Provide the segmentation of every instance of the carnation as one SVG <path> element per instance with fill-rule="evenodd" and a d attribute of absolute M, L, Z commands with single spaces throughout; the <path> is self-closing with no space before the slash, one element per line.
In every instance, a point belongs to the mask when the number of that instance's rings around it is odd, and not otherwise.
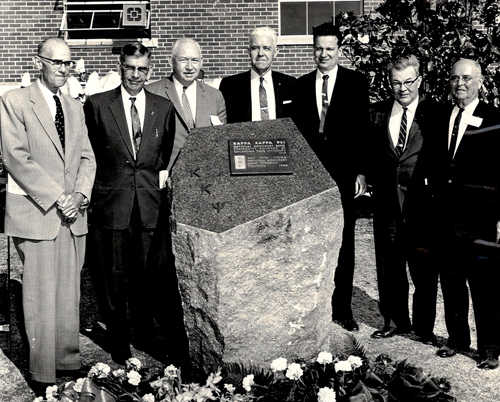
<path fill-rule="evenodd" d="M 44 398 L 40 396 L 40 397 L 35 398 L 33 402 L 43 402 Z"/>
<path fill-rule="evenodd" d="M 224 388 L 230 393 L 234 393 L 235 389 L 235 387 L 231 384 L 224 384 Z"/>
<path fill-rule="evenodd" d="M 342 361 L 335 363 L 335 369 L 337 372 L 340 371 L 352 371 L 352 367 L 350 362 L 346 360 L 344 361 Z"/>
<path fill-rule="evenodd" d="M 348 361 L 351 363 L 352 368 L 354 368 L 354 369 L 362 366 L 363 364 L 362 360 L 360 357 L 351 355 L 351 356 L 348 357 Z"/>
<path fill-rule="evenodd" d="M 243 379 L 243 388 L 248 392 L 252 391 L 251 390 L 251 386 L 255 384 L 254 381 L 254 375 L 252 374 L 248 375 Z"/>
<path fill-rule="evenodd" d="M 287 359 L 285 358 L 279 358 L 274 360 L 273 360 L 270 367 L 273 371 L 273 372 L 285 370 L 287 367 Z"/>
<path fill-rule="evenodd" d="M 153 394 L 149 393 L 150 394 L 147 394 L 142 397 L 143 401 L 144 402 L 155 402 L 155 396 L 154 398 Z"/>
<path fill-rule="evenodd" d="M 331 353 L 325 351 L 320 353 L 319 354 L 317 358 L 317 362 L 321 364 L 327 364 L 332 363 L 333 359 L 333 357 Z"/>
<path fill-rule="evenodd" d="M 135 358 L 132 357 L 132 358 L 127 359 L 126 363 L 126 367 L 129 368 L 134 368 L 134 366 L 136 370 L 140 370 L 142 366 L 142 364 L 139 359 Z"/>
<path fill-rule="evenodd" d="M 110 367 L 107 365 L 103 363 L 97 363 L 97 364 L 93 366 L 89 372 L 88 376 L 91 378 L 92 376 L 96 376 L 99 378 L 106 378 L 110 371 Z"/>
<path fill-rule="evenodd" d="M 116 377 L 120 377 L 125 375 L 125 371 L 122 369 L 118 369 L 116 370 L 115 370 L 111 373 Z"/>
<path fill-rule="evenodd" d="M 164 371 L 164 375 L 168 378 L 172 378 L 177 377 L 177 369 L 174 365 L 170 365 L 166 367 Z"/>
<path fill-rule="evenodd" d="M 57 393 L 58 389 L 57 385 L 52 385 L 54 386 L 48 386 L 46 389 L 46 399 L 48 399 L 54 396 L 54 393 Z"/>
<path fill-rule="evenodd" d="M 326 387 L 324 387 L 319 390 L 318 395 L 318 402 L 335 402 L 336 400 L 336 395 L 334 390 L 330 388 Z"/>
<path fill-rule="evenodd" d="M 141 379 L 141 375 L 136 371 L 135 370 L 131 370 L 131 371 L 127 373 L 128 381 L 130 384 L 135 386 L 139 385 Z"/>
<path fill-rule="evenodd" d="M 298 363 L 291 363 L 288 367 L 287 371 L 285 374 L 286 377 L 293 380 L 297 380 L 302 376 L 303 372 L 303 371 Z"/>

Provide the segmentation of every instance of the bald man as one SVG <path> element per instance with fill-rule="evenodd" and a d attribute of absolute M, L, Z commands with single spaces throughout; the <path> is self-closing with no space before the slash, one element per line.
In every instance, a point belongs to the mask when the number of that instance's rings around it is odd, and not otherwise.
<path fill-rule="evenodd" d="M 188 38 L 181 38 L 172 45 L 171 55 L 167 58 L 174 71 L 170 77 L 147 85 L 146 90 L 169 99 L 174 104 L 176 111 L 176 130 L 173 151 L 167 169 L 171 170 L 189 134 L 193 128 L 222 124 L 226 124 L 226 107 L 222 93 L 218 90 L 197 79 L 203 64 L 203 59 L 200 46 L 195 40 Z"/>
<path fill-rule="evenodd" d="M 483 82 L 483 78 L 480 65 L 473 60 L 461 59 L 453 66 L 449 81 L 453 103 L 441 119 L 435 122 L 439 125 L 435 138 L 428 142 L 431 161 L 427 181 L 434 195 L 434 208 L 440 259 L 439 264 L 445 311 L 445 317 L 449 338 L 446 344 L 437 351 L 437 355 L 443 358 L 450 358 L 460 351 L 468 351 L 471 343 L 468 316 L 469 303 L 467 281 L 471 292 L 476 322 L 478 350 L 481 360 L 478 367 L 482 369 L 493 369 L 497 367 L 500 350 L 500 316 L 497 308 L 492 308 L 497 301 L 496 295 L 499 283 L 500 260 L 496 255 L 497 223 L 500 219 L 500 176 L 498 172 L 498 151 L 500 147 L 500 114 L 496 108 L 479 100 L 479 90 Z"/>

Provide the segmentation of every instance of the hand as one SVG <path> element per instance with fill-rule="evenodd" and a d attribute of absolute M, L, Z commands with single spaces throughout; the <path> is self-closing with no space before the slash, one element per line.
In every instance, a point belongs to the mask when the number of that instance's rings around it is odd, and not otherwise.
<path fill-rule="evenodd" d="M 71 222 L 75 220 L 80 207 L 84 200 L 83 194 L 78 192 L 67 195 L 64 201 L 60 205 L 58 204 L 60 210 L 63 216 L 67 222 Z"/>
<path fill-rule="evenodd" d="M 363 175 L 358 175 L 356 179 L 355 186 L 355 197 L 353 198 L 356 198 L 365 194 L 367 189 L 367 185 L 366 183 L 365 176 Z"/>

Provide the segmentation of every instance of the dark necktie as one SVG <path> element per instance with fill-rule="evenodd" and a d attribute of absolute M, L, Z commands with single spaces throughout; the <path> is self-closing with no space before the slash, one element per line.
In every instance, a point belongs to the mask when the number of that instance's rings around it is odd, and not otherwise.
<path fill-rule="evenodd" d="M 187 87 L 183 85 L 182 104 L 182 105 L 186 119 L 186 123 L 189 130 L 193 129 L 194 127 L 194 121 L 192 113 L 188 99 L 186 93 Z"/>
<path fill-rule="evenodd" d="M 139 151 L 142 134 L 140 120 L 137 108 L 136 109 L 135 102 L 136 98 L 134 97 L 130 97 L 131 103 L 131 114 L 132 128 L 133 140 L 136 153 L 136 156 Z"/>
<path fill-rule="evenodd" d="M 464 110 L 463 108 L 460 108 L 458 114 L 455 119 L 453 127 L 448 156 L 449 161 L 452 161 L 453 159 L 456 147 L 459 130 L 462 114 Z"/>
<path fill-rule="evenodd" d="M 53 97 L 55 101 L 56 105 L 55 124 L 58 135 L 64 152 L 65 148 L 65 127 L 64 116 L 61 102 L 58 96 L 54 95 Z"/>
<path fill-rule="evenodd" d="M 269 120 L 268 106 L 267 97 L 266 91 L 263 85 L 264 79 L 261 75 L 260 79 L 259 94 L 260 102 L 261 120 Z"/>
<path fill-rule="evenodd" d="M 329 75 L 323 75 L 322 80 L 323 78 L 322 91 L 322 105 L 320 121 L 319 132 L 321 134 L 323 134 L 324 129 L 324 125 L 329 105 L 328 98 L 328 81 Z"/>
<path fill-rule="evenodd" d="M 396 151 L 399 157 L 400 156 L 401 156 L 404 150 L 407 134 L 407 112 L 408 108 L 407 107 L 403 107 L 404 112 L 403 113 L 401 120 L 399 135 L 398 140 L 396 147 Z"/>

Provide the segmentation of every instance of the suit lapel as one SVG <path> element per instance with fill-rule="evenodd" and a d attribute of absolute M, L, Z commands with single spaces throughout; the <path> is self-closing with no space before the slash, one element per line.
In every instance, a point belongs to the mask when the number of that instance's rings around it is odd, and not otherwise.
<path fill-rule="evenodd" d="M 61 102 L 64 116 L 65 126 L 65 151 L 66 159 L 68 159 L 68 156 L 72 154 L 74 150 L 76 142 L 75 143 L 76 139 L 74 134 L 74 130 L 71 126 L 69 122 L 75 122 L 80 120 L 76 115 L 75 117 L 73 111 L 68 100 L 65 95 L 61 95 Z"/>
<path fill-rule="evenodd" d="M 167 95 L 167 99 L 171 100 L 177 112 L 179 118 L 183 125 L 187 127 L 186 120 L 184 113 L 184 109 L 183 109 L 181 101 L 178 96 L 173 79 L 172 74 L 166 81 L 165 87 L 165 91 Z"/>
<path fill-rule="evenodd" d="M 145 91 L 146 97 L 146 106 L 144 120 L 142 137 L 137 158 L 137 160 L 142 153 L 144 148 L 152 134 L 152 129 L 154 125 L 156 117 L 158 113 L 158 110 L 151 94 L 147 91 Z"/>
<path fill-rule="evenodd" d="M 62 159 L 64 160 L 64 153 L 55 125 L 54 120 L 51 114 L 50 110 L 44 97 L 37 83 L 30 86 L 30 99 L 33 104 L 33 112 L 37 117 L 41 125 L 53 143 Z"/>
<path fill-rule="evenodd" d="M 480 101 L 479 102 L 474 111 L 472 115 L 483 119 L 480 127 L 475 127 L 468 124 L 465 129 L 465 131 L 471 130 L 475 130 L 477 129 L 486 127 L 484 119 L 487 110 L 486 104 Z M 459 159 L 461 155 L 465 152 L 465 156 L 467 153 L 467 147 L 463 146 L 462 145 L 466 136 L 464 135 L 461 140 L 456 150 L 455 155 L 453 159 L 455 160 Z M 451 114 L 453 110 L 453 107 L 450 112 L 450 117 L 451 119 Z M 467 143 L 467 139 L 465 142 Z"/>
<path fill-rule="evenodd" d="M 245 73 L 242 76 L 241 94 L 240 94 L 239 98 L 242 103 L 241 112 L 243 114 L 242 121 L 252 121 L 252 115 L 251 80 L 251 70 L 247 70 L 249 71 Z"/>
<path fill-rule="evenodd" d="M 127 147 L 133 158 L 134 155 L 132 142 L 127 123 L 124 106 L 121 94 L 121 86 L 120 86 L 112 92 L 110 96 L 111 102 L 109 106 L 120 132 Z"/>
<path fill-rule="evenodd" d="M 280 80 L 279 76 L 273 71 L 271 72 L 272 76 L 275 98 L 276 118 L 278 118 L 282 115 L 283 101 L 283 92 L 281 89 L 282 82 Z"/>
<path fill-rule="evenodd" d="M 205 98 L 206 94 L 204 89 L 198 81 L 199 80 L 195 80 L 194 85 L 198 86 L 197 87 L 196 90 L 196 116 L 194 116 L 195 123 L 195 127 L 197 127 L 201 125 L 201 121 L 203 121 L 204 120 L 202 114 L 207 111 L 206 110 L 203 106 L 209 103 Z"/>
<path fill-rule="evenodd" d="M 394 102 L 391 98 L 391 100 L 387 102 L 387 106 L 384 113 L 385 115 L 381 118 L 384 123 L 385 129 L 386 143 L 388 144 L 388 148 L 390 153 L 395 159 L 399 159 L 399 157 L 397 153 L 395 148 L 396 144 L 393 143 L 392 137 L 390 131 L 390 119 L 394 103 Z"/>

